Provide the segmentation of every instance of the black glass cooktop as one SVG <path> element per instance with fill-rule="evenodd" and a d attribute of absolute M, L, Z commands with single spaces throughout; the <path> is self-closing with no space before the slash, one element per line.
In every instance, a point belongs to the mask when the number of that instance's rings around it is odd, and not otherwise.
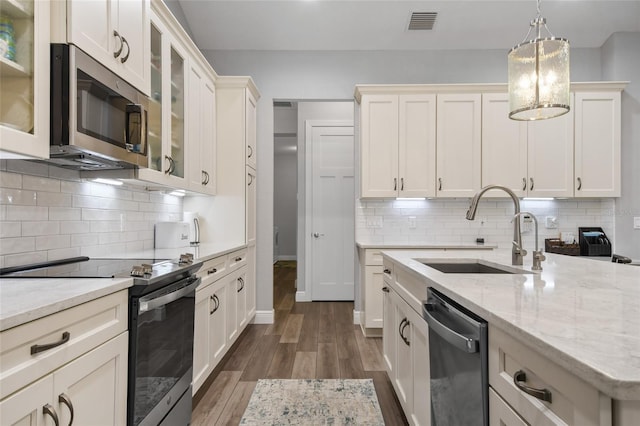
<path fill-rule="evenodd" d="M 131 270 L 134 265 L 149 264 L 154 264 L 168 259 L 116 259 L 77 257 L 58 261 L 37 263 L 15 267 L 6 267 L 0 269 L 0 277 L 7 278 L 51 278 L 60 277 L 83 278 L 99 278 L 126 277 L 130 276 Z"/>

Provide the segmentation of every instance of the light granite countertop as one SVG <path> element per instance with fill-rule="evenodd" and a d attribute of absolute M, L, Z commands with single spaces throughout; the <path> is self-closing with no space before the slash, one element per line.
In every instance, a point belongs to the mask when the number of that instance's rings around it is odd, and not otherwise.
<path fill-rule="evenodd" d="M 426 287 L 433 287 L 487 320 L 491 327 L 499 328 L 616 400 L 640 400 L 640 267 L 547 253 L 542 273 L 522 274 L 447 274 L 426 266 L 415 259 L 481 259 L 489 263 L 511 266 L 511 250 L 478 251 L 454 250 L 441 252 L 431 251 L 409 250 L 403 251 L 383 252 L 383 256 L 425 282 L 424 295 L 417 295 L 419 299 L 426 299 Z M 523 269 L 531 271 L 531 254 L 525 258 Z"/>
<path fill-rule="evenodd" d="M 0 278 L 0 332 L 8 329 L 110 294 L 131 286 L 134 281 L 130 278 Z M 203 244 L 197 247 L 181 247 L 173 249 L 153 249 L 137 252 L 128 253 L 118 258 L 145 259 L 174 259 L 185 253 L 193 253 L 197 261 L 204 261 L 236 251 L 247 245 L 241 244 L 236 245 L 220 244 Z"/>
<path fill-rule="evenodd" d="M 487 250 L 496 249 L 496 245 L 487 244 L 467 243 L 431 243 L 427 242 L 423 243 L 378 243 L 356 242 L 356 246 L 362 249 L 444 249 L 448 250 L 455 249 L 483 249 Z"/>

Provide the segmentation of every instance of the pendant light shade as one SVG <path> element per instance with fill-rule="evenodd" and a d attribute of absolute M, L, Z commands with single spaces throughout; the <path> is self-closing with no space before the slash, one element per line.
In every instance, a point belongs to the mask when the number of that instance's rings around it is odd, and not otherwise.
<path fill-rule="evenodd" d="M 546 20 L 541 17 L 538 0 L 538 16 L 531 22 L 529 31 L 524 41 L 511 49 L 508 55 L 508 78 L 510 111 L 509 115 L 510 119 L 526 121 L 546 119 L 560 116 L 570 111 L 570 64 L 569 43 L 567 39 L 554 37 L 546 27 Z M 526 41 L 534 27 L 537 34 L 536 38 Z M 541 36 L 542 27 L 548 32 L 549 36 L 545 37 Z"/>

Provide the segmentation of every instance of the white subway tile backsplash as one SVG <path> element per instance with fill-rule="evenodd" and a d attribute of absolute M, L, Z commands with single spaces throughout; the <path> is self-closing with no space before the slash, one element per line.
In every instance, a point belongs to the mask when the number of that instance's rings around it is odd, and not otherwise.
<path fill-rule="evenodd" d="M 82 208 L 82 221 L 120 221 L 123 215 L 123 213 L 119 210 L 108 210 L 94 209 Z"/>
<path fill-rule="evenodd" d="M 72 220 L 70 221 L 60 221 L 60 234 L 80 234 L 89 233 L 91 228 L 90 222 Z"/>
<path fill-rule="evenodd" d="M 62 181 L 61 182 L 61 192 L 66 193 L 70 193 L 76 195 L 91 195 L 91 184 L 88 182 L 63 181 Z"/>
<path fill-rule="evenodd" d="M 48 207 L 28 206 L 6 205 L 6 220 L 22 221 L 26 220 L 27 221 L 32 220 L 39 221 L 48 219 Z"/>
<path fill-rule="evenodd" d="M 80 256 L 80 247 L 73 247 L 69 248 L 57 249 L 47 250 L 47 260 L 55 260 L 68 258 L 72 257 L 76 257 Z"/>
<path fill-rule="evenodd" d="M 14 173 L 10 173 L 2 171 L 0 174 L 0 180 L 2 188 L 11 188 L 18 189 L 22 188 L 22 175 Z"/>
<path fill-rule="evenodd" d="M 79 234 L 71 235 L 71 246 L 75 247 L 79 247 L 90 246 L 98 245 L 99 238 L 99 234 L 85 233 L 87 234 Z"/>
<path fill-rule="evenodd" d="M 6 170 L 9 172 L 32 176 L 48 177 L 49 174 L 47 165 L 43 163 L 39 163 L 30 161 L 7 161 L 7 166 Z"/>
<path fill-rule="evenodd" d="M 13 205 L 36 205 L 37 199 L 37 193 L 33 191 L 28 190 L 14 189 L 4 188 L 0 188 L 0 204 Z"/>
<path fill-rule="evenodd" d="M 19 237 L 21 236 L 21 222 L 15 221 L 17 222 L 6 222 L 2 221 L 4 222 L 0 222 L 0 239 L 4 238 Z"/>
<path fill-rule="evenodd" d="M 53 179 L 46 177 L 41 177 L 25 175 L 24 174 L 22 188 L 45 192 L 60 192 L 61 185 L 61 181 L 57 179 Z"/>
<path fill-rule="evenodd" d="M 72 202 L 72 198 L 70 194 L 57 193 L 41 192 L 37 192 L 37 205 L 41 206 L 62 207 L 71 207 Z"/>
<path fill-rule="evenodd" d="M 3 238 L 0 245 L 0 255 L 8 255 L 12 254 L 28 252 L 36 250 L 36 241 L 35 237 L 16 237 L 14 238 Z"/>
<path fill-rule="evenodd" d="M 22 224 L 22 236 L 31 236 L 52 235 L 56 235 L 60 234 L 60 223 L 55 221 L 23 221 Z"/>
<path fill-rule="evenodd" d="M 70 247 L 70 235 L 48 235 L 36 237 L 36 248 L 39 250 L 48 250 L 53 249 L 66 248 Z"/>
<path fill-rule="evenodd" d="M 3 257 L 4 261 L 3 265 L 4 267 L 25 265 L 26 264 L 38 263 L 42 262 L 47 261 L 47 251 L 34 251 L 32 252 L 23 252 L 23 253 L 7 255 Z"/>
<path fill-rule="evenodd" d="M 82 210 L 78 208 L 62 207 L 49 207 L 49 220 L 72 221 L 79 221 L 81 218 L 81 214 Z"/>

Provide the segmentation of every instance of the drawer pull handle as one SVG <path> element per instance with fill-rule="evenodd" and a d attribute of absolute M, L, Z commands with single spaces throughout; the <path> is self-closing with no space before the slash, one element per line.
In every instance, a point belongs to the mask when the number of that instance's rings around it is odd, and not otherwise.
<path fill-rule="evenodd" d="M 55 426 L 59 426 L 59 420 L 56 412 L 54 408 L 54 407 L 49 404 L 47 404 L 43 406 L 43 414 L 49 416 L 53 419 Z"/>
<path fill-rule="evenodd" d="M 389 293 L 390 291 L 388 287 L 386 286 L 384 287 L 382 287 L 382 291 L 386 293 Z"/>
<path fill-rule="evenodd" d="M 538 389 L 527 386 L 524 384 L 522 384 L 526 382 L 526 373 L 522 370 L 518 370 L 513 376 L 514 384 L 522 391 L 534 397 L 543 401 L 552 402 L 552 393 L 547 389 Z"/>
<path fill-rule="evenodd" d="M 534 189 L 534 179 L 532 178 L 530 178 L 530 191 L 533 191 Z"/>
<path fill-rule="evenodd" d="M 245 282 L 244 281 L 241 277 L 237 279 L 241 286 L 240 287 L 237 291 L 239 293 L 243 290 L 245 286 Z"/>
<path fill-rule="evenodd" d="M 69 410 L 70 414 L 70 419 L 68 425 L 68 426 L 72 426 L 74 418 L 74 408 L 72 403 L 69 397 L 64 393 L 63 393 L 59 395 L 58 402 L 63 404 L 67 406 Z"/>
<path fill-rule="evenodd" d="M 213 294 L 215 295 L 210 296 L 210 298 L 214 305 L 213 309 L 210 311 L 210 315 L 211 315 L 216 312 L 219 308 L 219 300 L 217 296 L 217 295 Z"/>
<path fill-rule="evenodd" d="M 242 257 L 236 257 L 235 260 L 236 262 L 240 262 L 242 259 Z"/>
<path fill-rule="evenodd" d="M 31 346 L 30 351 L 31 355 L 34 355 L 38 353 L 43 352 L 61 345 L 69 341 L 70 337 L 70 332 L 63 332 L 62 337 L 59 341 L 53 343 L 45 344 L 41 344 L 43 345 L 38 344 Z"/>
<path fill-rule="evenodd" d="M 389 269 L 385 268 L 383 271 L 383 273 L 387 274 L 391 274 L 391 271 Z"/>
<path fill-rule="evenodd" d="M 394 178 L 394 189 L 392 190 L 396 191 L 397 189 L 397 178 Z"/>
<path fill-rule="evenodd" d="M 216 268 L 212 268 L 208 270 L 207 273 L 209 275 L 213 274 L 217 272 L 217 269 Z"/>
<path fill-rule="evenodd" d="M 399 329 L 399 332 L 402 339 L 407 346 L 410 346 L 410 342 L 406 336 L 404 335 L 404 331 L 406 327 L 410 325 L 410 322 L 406 319 L 408 318 L 404 318 L 401 322 Z M 404 326 L 403 324 L 404 322 Z"/>
<path fill-rule="evenodd" d="M 524 177 L 522 178 L 523 184 L 522 191 L 525 191 L 527 189 L 527 185 L 526 178 Z"/>
<path fill-rule="evenodd" d="M 577 178 L 578 184 L 577 190 L 580 191 L 582 187 L 582 181 L 580 177 Z"/>

